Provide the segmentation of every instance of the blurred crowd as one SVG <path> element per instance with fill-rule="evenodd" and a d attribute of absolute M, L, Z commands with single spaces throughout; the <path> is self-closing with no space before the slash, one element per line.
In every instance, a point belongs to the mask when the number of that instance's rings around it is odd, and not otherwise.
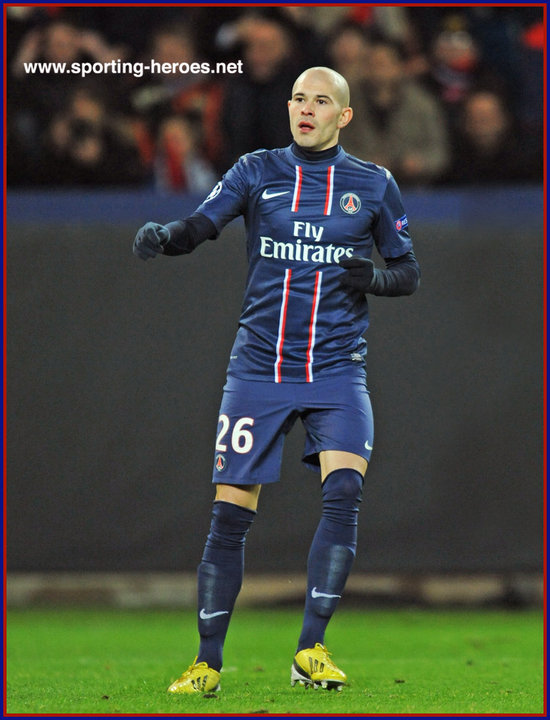
<path fill-rule="evenodd" d="M 154 187 L 163 192 L 206 192 L 240 155 L 252 150 L 285 146 L 291 142 L 286 104 L 294 81 L 303 68 L 325 64 L 341 72 L 349 81 L 354 119 L 339 137 L 347 152 L 388 167 L 402 186 L 478 185 L 543 181 L 543 107 L 544 31 L 542 6 L 480 6 L 380 7 L 357 5 L 353 6 L 207 7 L 7 6 L 7 164 L 9 187 Z M 25 72 L 25 62 L 150 62 L 152 58 L 159 63 L 242 62 L 243 74 L 145 73 L 140 77 L 126 71 L 87 75 Z"/>

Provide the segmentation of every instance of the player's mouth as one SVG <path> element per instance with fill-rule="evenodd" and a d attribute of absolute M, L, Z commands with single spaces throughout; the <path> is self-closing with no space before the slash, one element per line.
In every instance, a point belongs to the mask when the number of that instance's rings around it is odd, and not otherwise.
<path fill-rule="evenodd" d="M 305 133 L 309 133 L 315 129 L 314 125 L 308 121 L 299 121 L 298 126 L 299 130 Z"/>

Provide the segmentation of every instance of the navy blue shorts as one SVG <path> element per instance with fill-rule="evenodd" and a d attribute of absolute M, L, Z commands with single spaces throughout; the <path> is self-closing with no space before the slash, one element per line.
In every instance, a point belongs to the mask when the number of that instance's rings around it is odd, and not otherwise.
<path fill-rule="evenodd" d="M 364 376 L 346 376 L 328 378 L 309 383 L 280 383 L 244 380 L 228 376 L 221 404 L 216 441 L 213 475 L 213 483 L 240 484 L 265 484 L 279 481 L 284 439 L 299 417 L 306 431 L 306 441 L 302 460 L 310 468 L 319 471 L 319 452 L 327 450 L 348 451 L 370 460 L 374 437 L 372 408 Z"/>

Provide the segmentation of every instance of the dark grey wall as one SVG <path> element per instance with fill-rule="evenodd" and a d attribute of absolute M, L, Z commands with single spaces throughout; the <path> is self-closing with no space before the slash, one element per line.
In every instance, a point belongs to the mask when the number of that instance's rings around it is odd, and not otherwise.
<path fill-rule="evenodd" d="M 7 261 L 8 377 L 8 557 L 10 570 L 194 570 L 208 529 L 212 492 L 210 480 L 216 422 L 226 362 L 236 328 L 246 268 L 240 225 L 230 225 L 217 243 L 206 243 L 192 256 L 141 262 L 130 253 L 136 225 L 77 224 L 9 224 Z M 525 230 L 480 227 L 476 224 L 411 224 L 423 275 L 421 290 L 410 298 L 372 298 L 368 372 L 376 424 L 376 442 L 360 518 L 360 544 L 356 570 L 495 570 L 538 569 L 542 561 L 542 377 L 542 237 L 538 226 Z M 318 477 L 299 466 L 303 431 L 297 426 L 287 440 L 281 483 L 263 489 L 260 510 L 248 541 L 247 568 L 257 570 L 302 570 L 320 510 Z"/>

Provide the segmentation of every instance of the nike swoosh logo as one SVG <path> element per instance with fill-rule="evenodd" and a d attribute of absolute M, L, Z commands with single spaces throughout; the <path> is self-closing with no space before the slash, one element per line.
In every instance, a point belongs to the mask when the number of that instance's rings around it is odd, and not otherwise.
<path fill-rule="evenodd" d="M 268 199 L 276 197 L 282 195 L 287 194 L 291 191 L 288 191 L 276 192 L 270 193 L 267 189 L 263 191 L 262 195 L 262 199 Z"/>
<path fill-rule="evenodd" d="M 316 587 L 314 587 L 311 592 L 311 596 L 314 598 L 322 597 L 331 598 L 340 598 L 341 596 L 342 595 L 334 594 L 329 594 L 317 591 Z"/>
<path fill-rule="evenodd" d="M 229 611 L 219 611 L 211 613 L 206 613 L 205 608 L 201 609 L 199 615 L 201 619 L 205 620 L 209 619 L 225 614 L 229 614 Z"/>
<path fill-rule="evenodd" d="M 371 449 L 372 451 L 373 447 L 369 445 L 369 443 L 367 440 L 365 443 L 365 448 L 370 451 Z"/>

